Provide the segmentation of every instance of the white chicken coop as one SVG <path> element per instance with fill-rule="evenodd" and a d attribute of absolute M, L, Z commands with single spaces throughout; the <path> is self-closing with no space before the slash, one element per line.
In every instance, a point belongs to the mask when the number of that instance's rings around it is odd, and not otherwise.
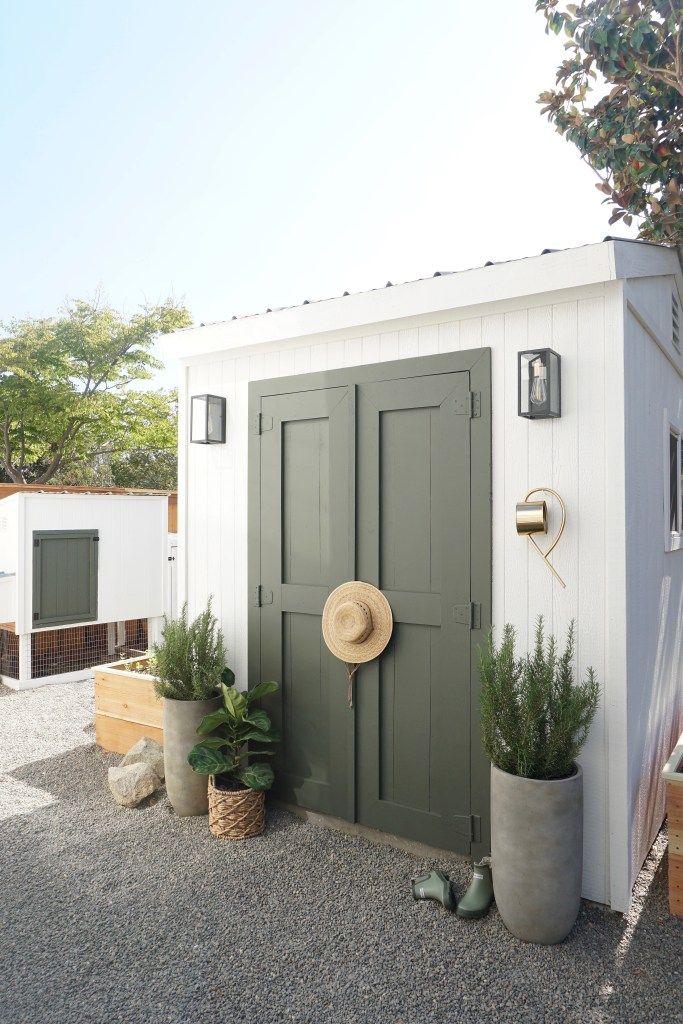
<path fill-rule="evenodd" d="M 90 667 L 118 656 L 145 650 L 158 632 L 163 615 L 169 611 L 168 498 L 162 495 L 20 491 L 0 500 L 0 678 L 5 685 L 16 689 L 89 677 Z"/>

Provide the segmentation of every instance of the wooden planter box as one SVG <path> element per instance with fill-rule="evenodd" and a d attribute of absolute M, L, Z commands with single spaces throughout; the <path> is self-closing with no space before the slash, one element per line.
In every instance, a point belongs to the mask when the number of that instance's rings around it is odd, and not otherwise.
<path fill-rule="evenodd" d="M 150 660 L 146 657 L 129 659 L 95 668 L 95 723 L 96 741 L 104 750 L 124 754 L 143 736 L 148 736 L 163 745 L 162 716 L 162 702 L 154 693 L 154 677 L 141 671 L 132 671 L 132 666 L 145 667 Z"/>
<path fill-rule="evenodd" d="M 662 773 L 666 783 L 666 800 L 668 823 L 668 858 L 669 904 L 671 914 L 683 917 L 683 735 L 680 736 L 678 743 Z"/>

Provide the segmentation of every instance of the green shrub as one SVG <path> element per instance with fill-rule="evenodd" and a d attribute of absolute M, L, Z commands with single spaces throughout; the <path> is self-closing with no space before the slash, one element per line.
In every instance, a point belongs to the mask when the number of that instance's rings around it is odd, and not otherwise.
<path fill-rule="evenodd" d="M 221 686 L 223 697 L 223 707 L 205 717 L 196 731 L 205 738 L 192 749 L 187 760 L 196 773 L 215 776 L 218 787 L 226 789 L 247 788 L 259 791 L 270 789 L 274 776 L 271 766 L 264 762 L 251 763 L 250 758 L 274 755 L 270 749 L 253 750 L 251 744 L 270 745 L 279 740 L 279 734 L 273 727 L 266 712 L 253 706 L 256 700 L 279 689 L 277 682 L 261 682 L 249 692 L 242 692 L 224 682 Z"/>
<path fill-rule="evenodd" d="M 207 607 L 192 623 L 188 622 L 187 603 L 183 607 L 177 620 L 164 619 L 161 642 L 152 648 L 156 676 L 155 691 L 160 697 L 178 700 L 204 700 L 217 695 L 222 673 L 225 667 L 225 652 L 223 635 L 211 610 L 211 599 Z"/>
<path fill-rule="evenodd" d="M 592 668 L 588 668 L 586 681 L 574 686 L 572 665 L 575 645 L 574 622 L 570 624 L 564 653 L 558 657 L 555 637 L 551 635 L 545 644 L 543 619 L 540 615 L 536 626 L 534 652 L 519 659 L 515 657 L 516 630 L 509 624 L 504 627 L 502 645 L 496 650 L 490 630 L 486 649 L 480 653 L 482 742 L 488 757 L 496 767 L 511 774 L 536 779 L 556 779 L 572 775 L 575 759 L 585 742 L 600 701 L 600 688 Z"/>

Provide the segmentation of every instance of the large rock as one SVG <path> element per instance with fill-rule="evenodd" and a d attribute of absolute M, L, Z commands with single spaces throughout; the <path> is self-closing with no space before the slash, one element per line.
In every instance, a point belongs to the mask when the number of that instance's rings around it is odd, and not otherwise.
<path fill-rule="evenodd" d="M 164 781 L 164 756 L 162 747 L 154 740 L 144 735 L 125 755 L 120 763 L 121 767 L 133 764 L 141 763 L 148 764 L 156 774 L 160 780 Z"/>
<path fill-rule="evenodd" d="M 110 767 L 108 771 L 108 780 L 110 789 L 114 798 L 119 805 L 130 808 L 134 807 L 157 790 L 161 784 L 160 779 L 149 764 L 141 762 L 115 767 Z"/>

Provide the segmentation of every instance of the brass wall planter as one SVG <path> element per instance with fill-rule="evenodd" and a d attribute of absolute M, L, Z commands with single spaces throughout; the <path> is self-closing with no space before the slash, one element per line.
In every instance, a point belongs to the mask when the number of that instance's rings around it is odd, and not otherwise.
<path fill-rule="evenodd" d="M 563 588 L 567 587 L 565 582 L 549 560 L 550 555 L 557 545 L 564 531 L 566 520 L 566 509 L 562 498 L 554 489 L 547 487 L 532 488 L 526 495 L 523 501 L 516 504 L 516 528 L 519 535 L 526 536 L 533 545 L 551 572 Z M 531 496 L 548 494 L 553 496 L 559 504 L 561 511 L 561 521 L 557 534 L 548 548 L 544 551 L 535 539 L 535 535 L 540 533 L 547 534 L 548 528 L 548 520 L 547 505 L 545 500 L 530 501 Z"/>

